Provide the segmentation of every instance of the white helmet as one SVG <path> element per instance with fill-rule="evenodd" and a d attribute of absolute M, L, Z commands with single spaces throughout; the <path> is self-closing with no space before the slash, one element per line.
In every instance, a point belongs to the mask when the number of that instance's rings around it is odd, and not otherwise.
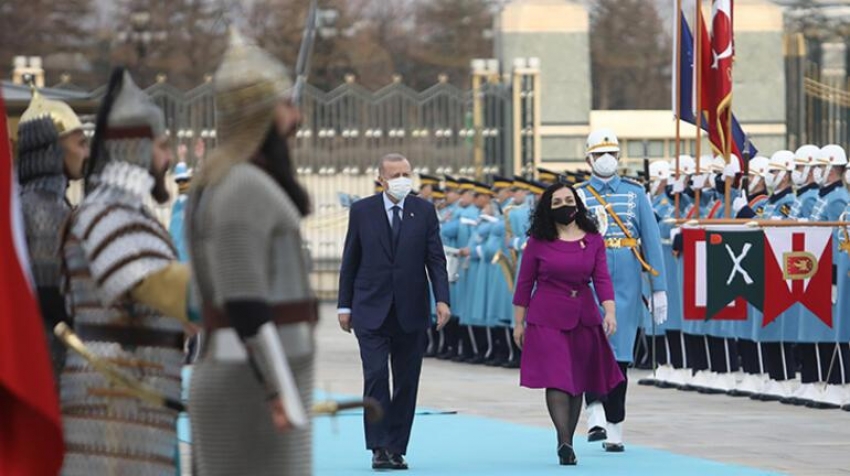
<path fill-rule="evenodd" d="M 586 149 L 586 155 L 590 155 L 591 153 L 610 152 L 620 152 L 618 139 L 615 133 L 611 129 L 603 128 L 592 131 L 587 138 Z"/>
<path fill-rule="evenodd" d="M 730 154 L 730 160 L 727 165 L 725 158 L 721 155 L 717 155 L 712 159 L 710 170 L 716 173 L 722 173 L 726 171 L 737 173 L 741 173 L 741 168 L 739 158 L 734 154 Z"/>
<path fill-rule="evenodd" d="M 804 185 L 808 179 L 810 171 L 815 162 L 816 157 L 820 154 L 820 149 L 814 145 L 809 144 L 799 147 L 795 153 L 795 164 L 798 166 L 803 166 L 803 171 L 798 171 L 796 170 L 792 172 L 792 178 L 794 183 L 799 186 Z"/>
<path fill-rule="evenodd" d="M 845 150 L 841 146 L 833 144 L 829 144 L 820 149 L 820 153 L 816 159 L 819 164 L 834 166 L 846 166 L 848 162 Z"/>
<path fill-rule="evenodd" d="M 763 180 L 765 180 L 767 185 L 767 177 L 771 174 L 769 170 L 769 158 L 761 156 L 756 156 L 750 160 L 748 164 L 750 179 L 749 187 L 748 191 L 751 193 L 758 188 L 759 183 Z"/>
<path fill-rule="evenodd" d="M 649 167 L 650 191 L 651 195 L 655 195 L 658 191 L 662 182 L 671 178 L 670 163 L 664 160 L 658 160 L 650 163 Z"/>
<path fill-rule="evenodd" d="M 769 160 L 769 170 L 776 171 L 792 172 L 795 168 L 795 154 L 788 150 L 781 150 L 774 153 Z"/>
<path fill-rule="evenodd" d="M 679 162 L 679 175 L 691 175 L 695 173 L 696 169 L 696 164 L 694 158 L 688 155 L 680 155 L 678 160 Z M 670 167 L 671 171 L 671 175 L 675 176 L 676 170 L 676 158 L 671 159 Z"/>
<path fill-rule="evenodd" d="M 695 163 L 695 174 L 703 174 L 712 172 L 712 162 L 714 161 L 714 157 L 709 154 L 705 154 L 700 157 L 698 163 Z"/>
<path fill-rule="evenodd" d="M 662 160 L 658 160 L 650 163 L 649 168 L 649 174 L 651 180 L 665 180 L 670 178 L 671 174 L 671 170 L 670 163 L 666 161 Z"/>

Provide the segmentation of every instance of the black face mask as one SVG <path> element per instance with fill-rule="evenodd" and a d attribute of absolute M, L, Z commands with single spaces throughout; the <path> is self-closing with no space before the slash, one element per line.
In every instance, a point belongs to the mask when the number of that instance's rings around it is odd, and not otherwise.
<path fill-rule="evenodd" d="M 574 222 L 576 218 L 577 212 L 577 206 L 563 206 L 552 210 L 552 215 L 553 219 L 556 223 L 564 225 L 568 225 Z"/>

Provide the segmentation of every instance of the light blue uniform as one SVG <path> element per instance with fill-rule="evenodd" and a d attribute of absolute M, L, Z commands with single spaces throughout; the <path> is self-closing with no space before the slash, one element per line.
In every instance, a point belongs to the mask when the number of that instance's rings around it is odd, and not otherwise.
<path fill-rule="evenodd" d="M 642 185 L 634 181 L 615 176 L 606 182 L 595 176 L 589 181 L 578 185 L 578 190 L 592 215 L 602 217 L 607 221 L 604 237 L 607 239 L 627 237 L 616 223 L 604 210 L 597 199 L 587 190 L 590 186 L 609 204 L 627 228 L 632 238 L 639 239 L 644 259 L 659 275 L 650 277 L 653 291 L 663 291 L 667 289 L 659 228 L 652 207 Z M 606 251 L 609 270 L 614 288 L 617 313 L 618 330 L 610 339 L 617 361 L 622 362 L 632 362 L 634 346 L 638 327 L 642 322 L 645 310 L 642 300 L 642 267 L 630 248 L 611 248 Z"/>
<path fill-rule="evenodd" d="M 464 325 L 481 326 L 487 326 L 486 315 L 489 297 L 487 293 L 490 264 L 485 255 L 484 246 L 489 237 L 490 229 L 493 224 L 489 215 L 481 214 L 477 225 L 470 239 L 469 245 L 470 253 L 470 263 L 468 273 L 471 279 L 468 289 L 467 298 L 471 301 L 469 315 L 461 321 Z"/>
<path fill-rule="evenodd" d="M 190 259 L 186 247 L 184 228 L 184 221 L 185 209 L 187 198 L 186 194 L 179 194 L 172 207 L 169 228 L 169 233 L 175 247 L 178 252 L 178 260 L 181 262 L 186 262 Z"/>
<path fill-rule="evenodd" d="M 835 319 L 834 324 L 839 343 L 850 342 L 850 249 L 845 251 L 839 250 L 838 255 L 834 258 L 837 264 L 837 277 L 838 294 L 837 313 L 834 313 Z M 839 235 L 840 239 L 839 244 L 843 243 L 847 246 L 850 246 L 850 237 L 841 229 Z M 845 221 L 850 220 L 850 204 L 849 202 L 841 218 Z"/>
<path fill-rule="evenodd" d="M 812 207 L 810 215 L 812 221 L 838 221 L 850 201 L 850 195 L 840 181 L 819 190 L 817 199 Z M 804 343 L 835 342 L 836 338 L 836 329 L 828 327 L 824 322 L 802 306 L 800 312 L 800 323 L 798 331 L 798 342 Z M 833 263 L 837 265 L 839 239 L 841 239 L 837 228 L 833 232 Z M 833 319 L 838 320 L 838 306 L 833 304 Z"/>
<path fill-rule="evenodd" d="M 790 216 L 795 219 L 803 218 L 807 218 L 810 216 L 812 209 L 817 201 L 819 188 L 816 184 L 810 184 L 800 188 L 797 192 L 797 197 L 794 204 L 791 209 Z"/>

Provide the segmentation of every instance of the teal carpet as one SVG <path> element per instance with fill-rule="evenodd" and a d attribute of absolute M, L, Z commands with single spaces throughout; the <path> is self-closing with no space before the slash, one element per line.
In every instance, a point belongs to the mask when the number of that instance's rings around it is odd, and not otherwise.
<path fill-rule="evenodd" d="M 414 424 L 412 439 L 407 457 L 411 470 L 403 474 L 452 476 L 561 475 L 651 476 L 670 475 L 756 476 L 781 474 L 737 465 L 724 464 L 628 444 L 626 453 L 606 454 L 599 443 L 589 444 L 578 434 L 576 449 L 579 465 L 574 467 L 559 467 L 556 454 L 554 430 L 508 423 L 499 420 L 420 409 Z M 370 467 L 371 453 L 365 449 L 361 412 L 345 412 L 334 418 L 322 417 L 314 419 L 314 445 L 315 474 L 325 476 L 363 475 L 376 473 Z M 183 415 L 177 425 L 181 441 L 191 440 L 188 419 Z M 317 392 L 316 399 L 326 399 L 326 395 Z M 188 372 L 184 372 L 185 382 L 188 382 Z"/>

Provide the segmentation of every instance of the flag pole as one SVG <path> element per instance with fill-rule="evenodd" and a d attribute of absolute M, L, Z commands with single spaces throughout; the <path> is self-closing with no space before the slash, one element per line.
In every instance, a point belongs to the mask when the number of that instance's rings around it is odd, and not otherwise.
<path fill-rule="evenodd" d="M 681 131 L 680 133 L 681 118 L 681 63 L 682 47 L 681 40 L 682 36 L 681 27 L 682 11 L 681 6 L 681 0 L 675 0 L 676 6 L 675 24 L 674 26 L 676 33 L 674 54 L 675 76 L 675 95 L 674 100 L 676 116 L 675 131 L 675 180 L 677 183 L 680 179 Z M 675 193 L 674 199 L 675 218 L 680 218 L 680 193 Z"/>
<path fill-rule="evenodd" d="M 701 10 L 702 0 L 696 0 L 695 5 L 695 10 L 696 20 L 694 29 L 695 33 L 694 63 L 695 75 L 695 85 L 693 89 L 696 96 L 695 121 L 696 130 L 695 145 L 695 158 L 697 174 L 702 174 L 700 155 L 701 157 L 702 109 L 702 51 L 702 14 Z M 697 189 L 694 196 L 695 202 L 694 206 L 697 219 L 701 218 L 701 190 Z"/>
<path fill-rule="evenodd" d="M 729 165 L 731 161 L 731 146 L 732 142 L 731 133 L 731 94 L 728 108 L 726 110 L 726 119 L 723 125 L 725 131 L 724 150 L 723 152 L 726 164 Z M 724 202 L 725 218 L 732 218 L 731 209 L 731 191 L 734 177 L 727 177 L 725 184 L 725 193 Z M 748 190 L 742 190 L 743 195 L 747 198 Z"/>

